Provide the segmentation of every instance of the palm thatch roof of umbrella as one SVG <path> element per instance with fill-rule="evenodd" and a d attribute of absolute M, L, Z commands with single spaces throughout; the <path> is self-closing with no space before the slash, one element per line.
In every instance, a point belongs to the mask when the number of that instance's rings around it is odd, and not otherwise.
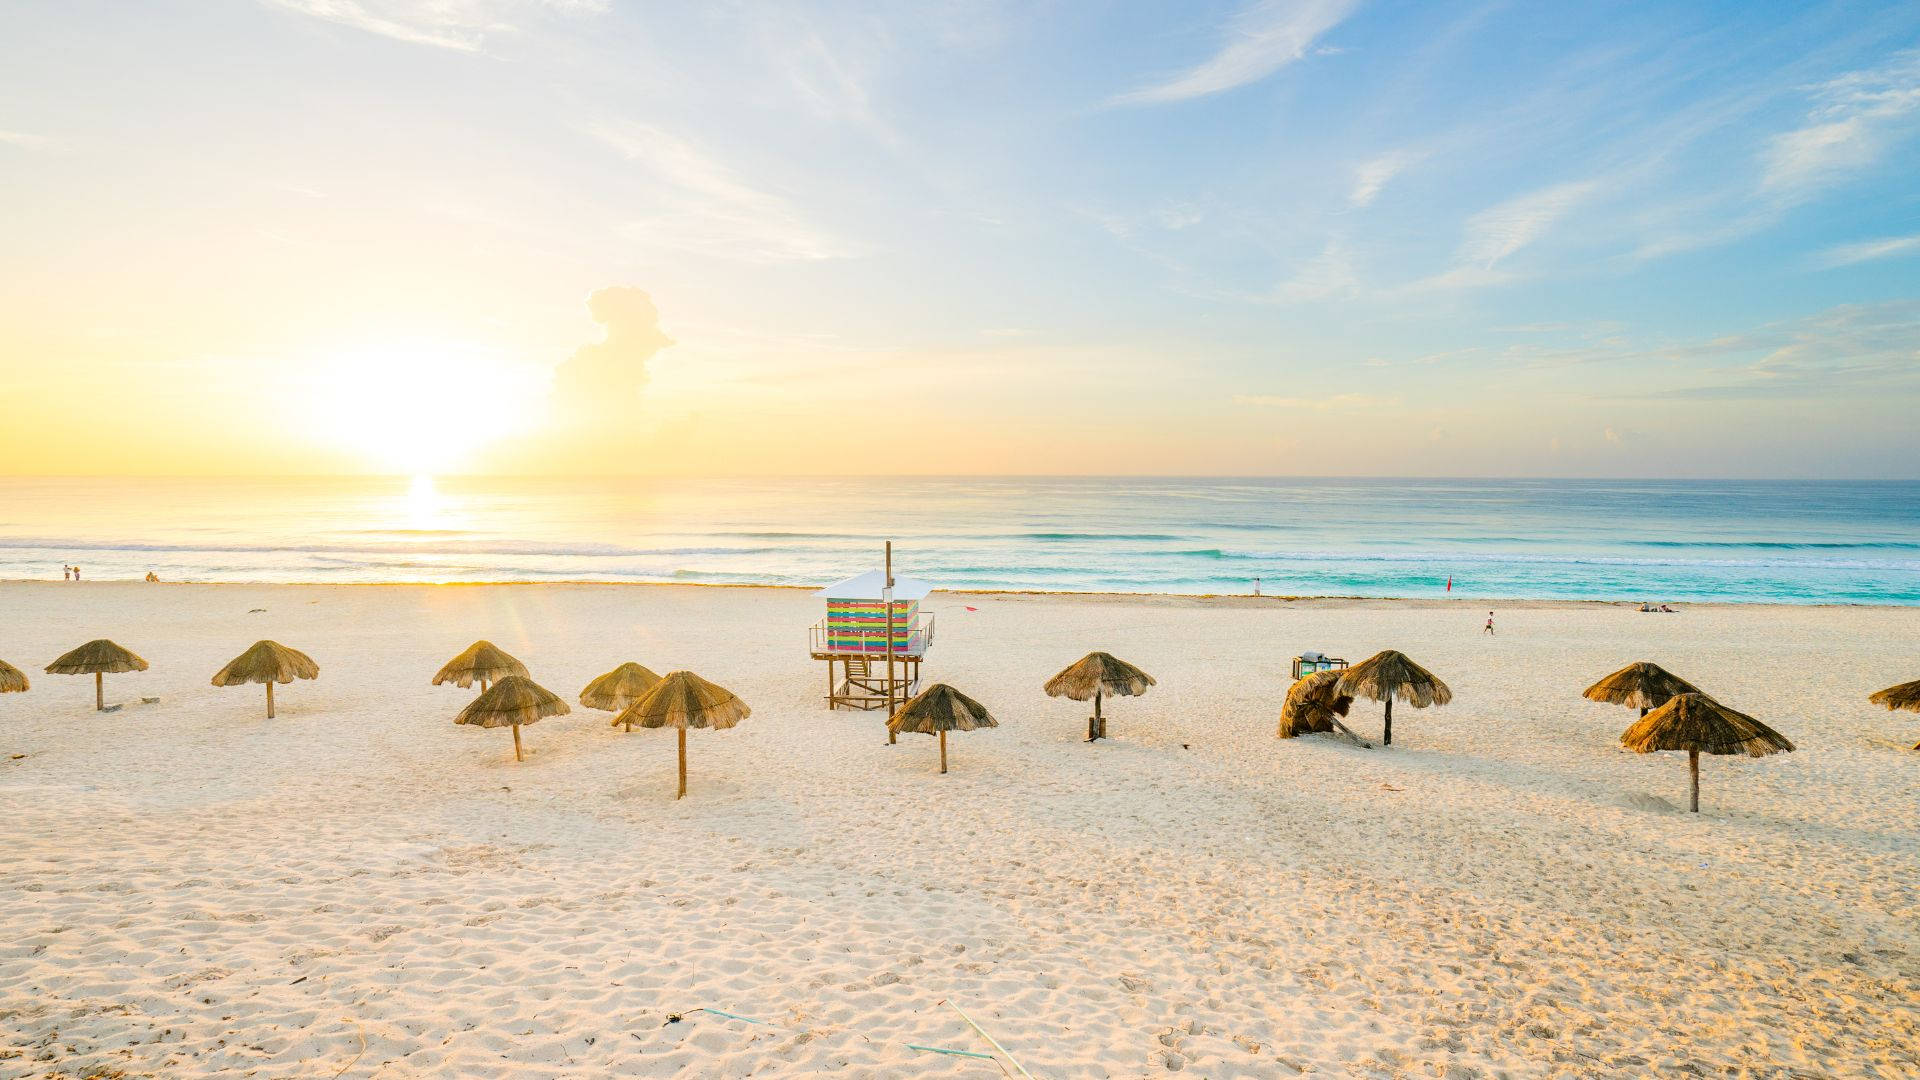
<path fill-rule="evenodd" d="M 547 717 L 568 714 L 571 710 L 565 701 L 523 675 L 506 675 L 464 708 L 455 719 L 456 724 L 487 728 L 512 727 L 517 760 L 523 760 L 519 728 Z"/>
<path fill-rule="evenodd" d="M 688 671 L 675 671 L 662 678 L 651 690 L 620 713 L 615 723 L 631 724 L 647 728 L 699 728 L 724 729 L 731 728 L 751 714 L 750 708 L 731 692 Z"/>
<path fill-rule="evenodd" d="M 938 734 L 940 750 L 940 773 L 947 773 L 946 735 L 948 731 L 967 731 L 998 726 L 997 722 L 981 704 L 944 683 L 937 683 L 904 703 L 889 720 L 888 727 L 891 733 L 913 733 Z"/>
<path fill-rule="evenodd" d="M 288 684 L 297 679 L 316 679 L 320 668 L 307 654 L 270 640 L 260 640 L 214 675 L 211 685 L 224 687 L 251 683 Z"/>
<path fill-rule="evenodd" d="M 1758 757 L 1796 749 L 1790 741 L 1757 719 L 1722 705 L 1703 693 L 1696 692 L 1677 696 L 1628 728 L 1621 738 L 1622 745 L 1635 752 L 1684 751 L 1714 755 L 1744 755 Z"/>
<path fill-rule="evenodd" d="M 1890 687 L 1872 694 L 1868 700 L 1872 703 L 1882 705 L 1891 710 L 1899 710 L 1920 712 L 1920 680 Z"/>
<path fill-rule="evenodd" d="M 728 729 L 750 715 L 751 709 L 731 692 L 688 671 L 674 671 L 663 678 L 645 696 L 631 704 L 616 717 L 613 723 L 619 725 L 677 729 L 679 782 L 676 798 L 684 798 L 687 786 L 686 731 L 690 728 Z"/>
<path fill-rule="evenodd" d="M 433 678 L 432 685 L 440 685 L 450 681 L 460 688 L 469 688 L 478 680 L 484 689 L 487 683 L 496 682 L 508 676 L 528 677 L 528 670 L 520 661 L 486 640 L 479 640 L 448 662 Z"/>
<path fill-rule="evenodd" d="M 25 674 L 10 664 L 0 660 L 0 693 L 13 692 L 26 692 L 29 688 L 29 682 Z"/>
<path fill-rule="evenodd" d="M 129 650 L 108 639 L 96 639 L 70 651 L 49 664 L 45 670 L 53 674 L 121 673 L 147 670 L 149 666 L 147 662 Z"/>
<path fill-rule="evenodd" d="M 1149 687 L 1156 685 L 1156 680 L 1142 670 L 1105 652 L 1092 652 L 1060 672 L 1045 684 L 1045 692 L 1052 697 L 1064 696 L 1073 700 L 1086 701 L 1102 693 L 1117 696 L 1136 696 L 1144 694 Z"/>
<path fill-rule="evenodd" d="M 1333 670 L 1313 672 L 1296 681 L 1289 690 L 1282 706 L 1278 732 L 1279 738 L 1290 738 L 1309 733 L 1330 732 L 1335 730 L 1335 717 L 1347 716 L 1354 699 L 1338 691 L 1341 672 Z"/>
<path fill-rule="evenodd" d="M 1452 697 L 1450 688 L 1430 672 L 1399 651 L 1385 650 L 1343 671 L 1337 686 L 1337 693 L 1358 698 L 1363 697 L 1384 703 L 1383 744 L 1391 745 L 1392 702 L 1397 698 L 1419 708 L 1448 704 Z"/>
<path fill-rule="evenodd" d="M 1680 694 L 1640 719 L 1622 734 L 1621 744 L 1634 752 L 1683 751 L 1688 752 L 1691 781 L 1691 811 L 1699 811 L 1699 779 L 1698 762 L 1699 754 L 1763 756 L 1796 749 L 1789 740 L 1755 718 L 1729 708 L 1700 693 Z"/>
<path fill-rule="evenodd" d="M 1044 690 L 1051 697 L 1067 697 L 1073 700 L 1094 702 L 1094 714 L 1089 720 L 1089 742 L 1106 736 L 1106 725 L 1102 710 L 1102 695 L 1135 696 L 1144 694 L 1157 681 L 1142 670 L 1105 652 L 1095 651 L 1060 672 L 1045 684 Z"/>
<path fill-rule="evenodd" d="M 621 712 L 658 685 L 662 678 L 657 673 L 635 662 L 627 662 L 596 678 L 581 691 L 578 701 L 585 707 L 603 711 Z"/>
<path fill-rule="evenodd" d="M 1582 693 L 1585 698 L 1597 702 L 1639 708 L 1643 716 L 1650 710 L 1661 706 L 1677 695 L 1701 692 L 1697 687 L 1653 663 L 1643 661 L 1630 664 L 1598 681 Z"/>

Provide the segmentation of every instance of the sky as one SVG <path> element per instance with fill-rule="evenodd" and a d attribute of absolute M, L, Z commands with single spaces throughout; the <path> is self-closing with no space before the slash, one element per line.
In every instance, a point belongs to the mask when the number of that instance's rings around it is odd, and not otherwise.
<path fill-rule="evenodd" d="M 1920 5 L 1909 3 L 1394 3 L 1381 0 L 1242 0 L 1164 4 L 967 0 L 668 4 L 603 0 L 27 0 L 9 5 L 0 64 L 0 474 L 1101 474 L 1915 478 L 1920 464 Z"/>

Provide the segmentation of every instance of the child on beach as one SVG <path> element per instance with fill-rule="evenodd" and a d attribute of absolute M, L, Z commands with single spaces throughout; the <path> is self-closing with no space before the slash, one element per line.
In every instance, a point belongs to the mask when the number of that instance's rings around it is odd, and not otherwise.
<path fill-rule="evenodd" d="M 1485 634 L 1491 636 L 1495 635 L 1493 612 L 1489 611 L 1487 620 L 1485 624 Z"/>

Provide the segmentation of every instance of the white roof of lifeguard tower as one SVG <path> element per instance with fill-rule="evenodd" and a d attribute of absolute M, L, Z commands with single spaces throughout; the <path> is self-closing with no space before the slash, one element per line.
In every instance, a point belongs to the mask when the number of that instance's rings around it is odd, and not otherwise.
<path fill-rule="evenodd" d="M 823 598 L 858 600 L 884 600 L 885 574 L 879 570 L 873 570 L 831 585 L 819 591 L 816 595 Z M 893 598 L 896 602 L 918 601 L 933 591 L 934 586 L 923 580 L 896 575 L 894 579 Z"/>

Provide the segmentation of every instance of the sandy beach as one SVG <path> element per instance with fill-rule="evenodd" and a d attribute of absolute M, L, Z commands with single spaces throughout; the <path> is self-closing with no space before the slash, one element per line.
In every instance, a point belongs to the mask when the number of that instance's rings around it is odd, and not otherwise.
<path fill-rule="evenodd" d="M 933 594 L 941 634 L 925 671 L 985 703 L 1002 726 L 952 737 L 949 775 L 924 735 L 887 746 L 880 713 L 828 712 L 806 636 L 820 603 L 804 590 L 648 586 L 180 586 L 0 584 L 0 656 L 32 675 L 31 692 L 0 696 L 0 808 L 7 822 L 0 911 L 0 1076 L 513 1077 L 996 1076 L 993 1063 L 908 1048 L 989 1049 L 942 1000 L 958 1004 L 1037 1077 L 1536 1076 L 1910 1076 L 1920 1073 L 1920 759 L 1920 718 L 1868 706 L 1868 692 L 1919 676 L 1920 609 L 1693 605 L 1672 616 L 1595 603 L 1495 603 L 1498 636 L 1482 634 L 1488 603 Z M 754 714 L 731 732 L 690 732 L 690 797 L 675 802 L 672 733 L 612 730 L 606 714 L 581 709 L 525 729 L 528 760 L 515 763 L 509 735 L 451 723 L 473 692 L 427 684 L 441 663 L 480 636 L 504 646 L 565 699 L 621 660 L 694 671 L 739 693 Z M 1704 760 L 1701 815 L 1685 814 L 1685 756 L 1629 754 L 1617 742 L 1635 713 L 1581 700 L 1585 685 L 1634 659 L 1653 659 L 1795 740 L 1795 754 Z M 1382 648 L 1401 648 L 1452 685 L 1450 707 L 1396 710 L 1391 749 L 1273 737 L 1291 655 L 1308 648 L 1358 660 Z M 1149 696 L 1109 703 L 1110 742 L 1084 745 L 1086 706 L 1042 695 L 1046 678 L 1093 648 L 1112 650 L 1160 679 Z M 270 722 L 258 687 L 214 689 L 210 675 L 260 637 L 306 650 L 322 665 L 320 680 L 282 687 Z M 115 713 L 95 714 L 91 679 L 40 673 L 62 651 L 105 635 L 146 657 L 152 670 L 106 678 Z M 1359 702 L 1349 723 L 1375 737 L 1379 706 Z"/>

